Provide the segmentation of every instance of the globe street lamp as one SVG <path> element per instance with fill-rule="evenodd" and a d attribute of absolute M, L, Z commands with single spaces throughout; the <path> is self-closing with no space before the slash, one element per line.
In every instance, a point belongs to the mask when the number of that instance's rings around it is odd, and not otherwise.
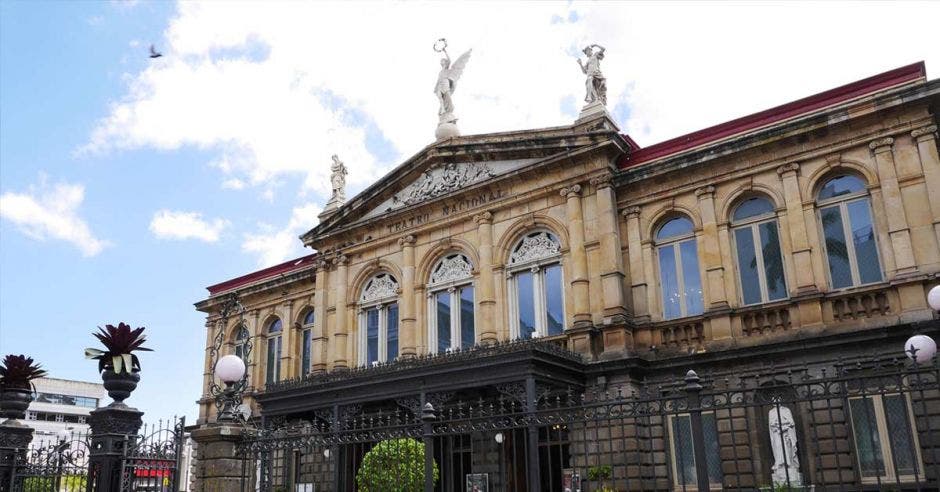
<path fill-rule="evenodd" d="M 246 367 L 244 361 L 239 357 L 235 355 L 227 355 L 220 358 L 215 366 L 215 373 L 226 386 L 216 397 L 216 403 L 220 410 L 217 420 L 219 422 L 235 422 L 237 419 L 236 407 L 241 403 L 241 397 L 238 384 L 242 381 L 246 372 Z"/>
<path fill-rule="evenodd" d="M 930 289 L 927 296 L 928 305 L 935 311 L 940 311 L 940 284 Z"/>
<path fill-rule="evenodd" d="M 905 343 L 905 352 L 907 356 L 917 364 L 925 363 L 931 360 L 937 353 L 937 344 L 931 337 L 921 334 L 916 334 L 908 339 Z M 935 311 L 940 311 L 940 284 L 932 288 L 928 291 L 927 298 L 928 305 Z"/>

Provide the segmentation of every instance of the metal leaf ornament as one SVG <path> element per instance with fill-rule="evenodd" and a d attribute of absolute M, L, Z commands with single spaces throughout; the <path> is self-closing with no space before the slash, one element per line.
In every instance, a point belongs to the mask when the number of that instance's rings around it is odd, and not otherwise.
<path fill-rule="evenodd" d="M 112 325 L 107 325 L 103 328 L 99 327 L 100 333 L 92 333 L 108 350 L 103 351 L 95 348 L 85 348 L 85 357 L 89 359 L 95 359 L 99 361 L 99 372 L 106 370 L 110 367 L 115 373 L 128 372 L 128 373 L 140 371 L 140 364 L 137 356 L 132 353 L 136 351 L 151 351 L 153 350 L 142 346 L 147 338 L 143 335 L 144 327 L 133 329 L 128 325 L 122 322 L 116 327 Z"/>

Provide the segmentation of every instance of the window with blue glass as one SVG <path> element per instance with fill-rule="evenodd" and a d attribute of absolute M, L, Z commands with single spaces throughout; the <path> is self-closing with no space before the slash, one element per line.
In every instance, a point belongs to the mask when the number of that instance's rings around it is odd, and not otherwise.
<path fill-rule="evenodd" d="M 429 340 L 429 352 L 436 353 L 475 346 L 474 308 L 474 288 L 472 284 L 472 265 L 465 255 L 459 253 L 447 254 L 438 262 L 432 270 L 427 289 L 429 296 L 428 330 Z"/>
<path fill-rule="evenodd" d="M 250 334 L 246 327 L 240 325 L 236 331 L 233 346 L 235 355 L 245 361 L 247 367 L 248 347 Z"/>
<path fill-rule="evenodd" d="M 310 309 L 304 316 L 301 327 L 301 374 L 305 374 L 311 371 L 312 357 L 312 337 L 315 318 L 314 311 Z"/>
<path fill-rule="evenodd" d="M 282 354 L 282 337 L 283 327 L 280 319 L 275 319 L 269 323 L 266 331 L 267 335 L 266 366 L 266 383 L 276 382 L 280 380 L 281 372 L 281 366 L 280 362 Z"/>
<path fill-rule="evenodd" d="M 655 235 L 655 241 L 659 264 L 660 285 L 664 319 L 671 319 L 701 314 L 704 310 L 703 295 L 693 223 L 688 218 L 680 216 L 669 220 L 659 227 Z"/>
<path fill-rule="evenodd" d="M 857 176 L 847 174 L 833 177 L 824 183 L 817 195 L 818 216 L 824 244 L 831 288 L 839 289 L 880 282 L 883 278 L 871 213 L 870 199 L 864 182 Z"/>
<path fill-rule="evenodd" d="M 744 305 L 758 304 L 783 299 L 788 296 L 780 244 L 778 226 L 774 208 L 770 201 L 761 197 L 754 197 L 745 200 L 735 207 L 732 217 L 732 227 L 742 301 Z"/>
<path fill-rule="evenodd" d="M 547 231 L 537 231 L 528 234 L 519 241 L 512 250 L 507 268 L 510 274 L 508 288 L 510 295 L 510 328 L 512 337 L 525 339 L 534 337 L 559 335 L 563 333 L 565 325 L 562 266 L 561 261 L 561 243 L 555 235 Z"/>
<path fill-rule="evenodd" d="M 359 340 L 358 361 L 360 365 L 370 365 L 393 361 L 398 357 L 399 349 L 399 314 L 397 300 L 399 285 L 396 279 L 390 273 L 379 273 L 368 280 L 364 286 L 359 298 Z"/>

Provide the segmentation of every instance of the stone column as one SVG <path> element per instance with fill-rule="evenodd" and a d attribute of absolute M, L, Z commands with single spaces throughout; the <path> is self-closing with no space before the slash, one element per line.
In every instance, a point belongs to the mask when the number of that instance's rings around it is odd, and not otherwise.
<path fill-rule="evenodd" d="M 616 200 L 615 191 L 612 185 L 612 175 L 607 174 L 591 179 L 591 184 L 596 188 L 597 210 L 597 232 L 599 237 L 600 255 L 600 267 L 603 298 L 603 312 L 605 324 L 625 322 L 628 314 L 625 304 L 623 287 L 624 273 L 619 224 L 617 219 Z"/>
<path fill-rule="evenodd" d="M 90 492 L 109 492 L 122 490 L 121 484 L 122 460 L 125 449 L 135 445 L 137 433 L 142 425 L 142 417 L 143 413 L 122 403 L 114 402 L 107 406 L 91 411 L 88 420 L 90 428 L 90 450 L 88 482 Z"/>
<path fill-rule="evenodd" d="M 725 288 L 724 270 L 720 250 L 714 200 L 715 190 L 713 186 L 706 186 L 696 190 L 702 222 L 702 250 L 699 254 L 705 269 L 706 277 L 703 287 L 707 288 L 709 304 L 705 310 L 720 313 L 708 319 L 708 324 L 711 338 L 717 340 L 732 337 L 730 317 L 728 313 L 729 305 Z"/>
<path fill-rule="evenodd" d="M 333 260 L 336 267 L 334 277 L 336 297 L 335 302 L 335 323 L 333 337 L 330 346 L 331 355 L 328 361 L 334 369 L 348 369 L 347 352 L 349 307 L 347 303 L 348 259 L 345 255 L 340 254 Z"/>
<path fill-rule="evenodd" d="M 293 355 L 297 349 L 298 330 L 295 328 L 293 308 L 293 302 L 288 300 L 281 303 L 275 311 L 276 314 L 282 322 L 282 344 L 281 359 L 279 362 L 281 366 L 281 378 L 282 380 L 297 376 L 295 372 L 295 362 L 297 358 Z"/>
<path fill-rule="evenodd" d="M 792 260 L 796 274 L 795 283 L 795 291 L 797 295 L 819 291 L 815 281 L 810 244 L 804 219 L 802 201 L 798 179 L 799 163 L 788 163 L 777 168 L 777 172 L 782 181 L 785 203 L 787 211 L 787 221 L 792 247 Z"/>
<path fill-rule="evenodd" d="M 474 220 L 478 225 L 478 244 L 480 257 L 478 266 L 479 274 L 478 288 L 476 293 L 478 308 L 480 313 L 479 334 L 481 344 L 486 345 L 498 342 L 498 337 L 495 322 L 495 278 L 493 270 L 493 236 L 492 213 L 487 211 L 474 216 Z"/>
<path fill-rule="evenodd" d="M 249 335 L 252 340 L 252 348 L 249 361 L 249 366 L 247 370 L 250 374 L 249 379 L 249 387 L 255 390 L 263 388 L 265 383 L 265 377 L 264 373 L 266 366 L 264 355 L 266 351 L 266 337 L 261 333 L 260 320 L 260 310 L 255 309 L 250 312 L 251 325 L 247 327 L 249 331 Z"/>
<path fill-rule="evenodd" d="M 627 242 L 629 254 L 629 264 L 632 295 L 634 319 L 639 322 L 645 322 L 650 320 L 650 316 L 647 291 L 648 287 L 644 265 L 644 258 L 639 219 L 641 209 L 636 205 L 623 210 L 622 214 L 627 223 Z"/>
<path fill-rule="evenodd" d="M 589 285 L 587 265 L 587 259 L 584 242 L 583 214 L 580 195 L 581 185 L 576 184 L 561 189 L 560 194 L 567 199 L 566 205 L 570 245 L 571 269 L 572 278 L 570 282 L 573 299 L 573 313 L 574 327 L 591 326 L 592 322 L 589 300 Z"/>
<path fill-rule="evenodd" d="M 197 445 L 194 468 L 194 491 L 235 491 L 244 489 L 243 479 L 250 479 L 249 471 L 246 467 L 247 461 L 235 451 L 244 434 L 244 428 L 238 425 L 212 424 L 192 431 L 190 436 Z"/>
<path fill-rule="evenodd" d="M 317 264 L 316 269 L 314 303 L 315 315 L 311 347 L 311 372 L 318 373 L 326 371 L 327 367 L 326 360 L 328 339 L 326 330 L 327 324 L 327 297 L 328 273 L 329 262 L 325 259 L 321 259 Z"/>
<path fill-rule="evenodd" d="M 896 266 L 898 276 L 905 276 L 917 272 L 917 265 L 914 258 L 909 229 L 896 173 L 893 151 L 894 139 L 889 137 L 873 141 L 869 145 L 870 149 L 874 152 L 883 198 L 888 230 Z"/>
<path fill-rule="evenodd" d="M 402 278 L 400 283 L 401 293 L 400 297 L 401 303 L 399 308 L 400 312 L 400 330 L 401 348 L 400 353 L 403 358 L 414 358 L 417 353 L 417 341 L 415 309 L 415 263 L 414 246 L 416 239 L 414 235 L 408 235 L 399 239 L 399 244 L 402 249 L 403 264 L 402 269 Z"/>
<path fill-rule="evenodd" d="M 911 135 L 916 143 L 921 166 L 927 188 L 929 205 L 934 228 L 938 243 L 940 243 L 940 155 L 938 155 L 937 134 L 937 125 L 930 125 L 912 131 Z"/>

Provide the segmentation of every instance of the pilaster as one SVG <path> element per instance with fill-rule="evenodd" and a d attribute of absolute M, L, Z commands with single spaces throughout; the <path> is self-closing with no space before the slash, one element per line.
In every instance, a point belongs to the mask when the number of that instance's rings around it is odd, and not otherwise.
<path fill-rule="evenodd" d="M 597 233 L 599 237 L 600 255 L 600 268 L 603 299 L 603 315 L 605 324 L 622 323 L 626 321 L 628 313 L 625 304 L 623 285 L 625 275 L 621 250 L 621 239 L 617 216 L 615 191 L 612 185 L 612 175 L 608 173 L 591 179 L 591 184 L 595 187 L 597 204 Z"/>
<path fill-rule="evenodd" d="M 315 313 L 311 349 L 311 372 L 319 373 L 326 371 L 327 367 L 326 361 L 327 347 L 326 315 L 328 306 L 327 301 L 328 274 L 329 262 L 325 259 L 320 259 L 316 266 L 314 305 Z"/>
<path fill-rule="evenodd" d="M 893 149 L 894 145 L 894 139 L 889 137 L 873 141 L 868 145 L 874 154 L 880 183 L 890 241 L 897 271 L 895 276 L 904 276 L 916 273 L 918 269 L 914 257 L 909 228 L 907 221 L 896 172 Z"/>
<path fill-rule="evenodd" d="M 347 302 L 348 258 L 340 253 L 334 260 L 336 267 L 334 275 L 336 297 L 335 302 L 335 323 L 333 337 L 330 346 L 330 353 L 329 362 L 334 369 L 348 369 L 347 353 L 348 337 L 348 323 L 350 316 L 350 309 Z"/>
<path fill-rule="evenodd" d="M 715 188 L 711 186 L 706 186 L 695 190 L 702 222 L 702 251 L 698 254 L 702 260 L 706 275 L 707 297 L 709 303 L 706 310 L 719 313 L 710 318 L 709 325 L 712 339 L 718 340 L 732 337 L 730 318 L 728 313 L 729 305 L 725 288 L 724 267 L 722 263 L 714 201 Z"/>
<path fill-rule="evenodd" d="M 493 269 L 493 224 L 491 212 L 486 211 L 472 217 L 478 226 L 477 233 L 480 262 L 478 266 L 479 274 L 479 284 L 477 288 L 477 300 L 479 312 L 481 316 L 479 338 L 480 344 L 491 344 L 498 341 L 498 337 L 495 322 L 496 299 L 495 294 L 495 275 Z"/>
<path fill-rule="evenodd" d="M 573 297 L 573 313 L 574 327 L 588 326 L 592 324 L 589 300 L 589 285 L 587 265 L 587 257 L 584 245 L 583 211 L 581 201 L 581 185 L 575 184 L 559 190 L 561 195 L 566 198 L 566 206 L 570 246 L 571 268 L 571 275 L 570 284 Z"/>
<path fill-rule="evenodd" d="M 778 167 L 777 172 L 782 182 L 783 192 L 787 214 L 786 218 L 792 247 L 792 260 L 796 274 L 795 286 L 791 287 L 796 295 L 812 293 L 819 291 L 815 279 L 811 247 L 804 218 L 802 201 L 798 177 L 800 167 L 798 163 L 793 162 Z"/>
<path fill-rule="evenodd" d="M 299 364 L 295 367 L 297 348 L 298 330 L 295 328 L 293 307 L 294 303 L 292 300 L 287 300 L 280 303 L 276 309 L 277 316 L 282 320 L 283 332 L 281 358 L 280 362 L 282 379 L 298 376 Z"/>
<path fill-rule="evenodd" d="M 414 245 L 417 239 L 412 235 L 408 235 L 397 240 L 402 250 L 403 263 L 402 268 L 402 278 L 400 283 L 401 293 L 400 318 L 401 358 L 414 358 L 417 353 L 417 340 L 415 310 L 415 264 Z"/>
<path fill-rule="evenodd" d="M 916 144 L 927 190 L 929 206 L 933 223 L 934 230 L 938 243 L 940 243 L 940 155 L 938 155 L 937 134 L 937 125 L 929 125 L 924 127 L 913 130 L 911 136 Z"/>
<path fill-rule="evenodd" d="M 644 252 L 641 236 L 639 216 L 641 209 L 637 206 L 631 206 L 621 212 L 627 224 L 627 240 L 633 309 L 635 319 L 639 322 L 649 321 L 650 317 L 648 298 L 648 288 L 645 264 L 648 260 Z"/>

